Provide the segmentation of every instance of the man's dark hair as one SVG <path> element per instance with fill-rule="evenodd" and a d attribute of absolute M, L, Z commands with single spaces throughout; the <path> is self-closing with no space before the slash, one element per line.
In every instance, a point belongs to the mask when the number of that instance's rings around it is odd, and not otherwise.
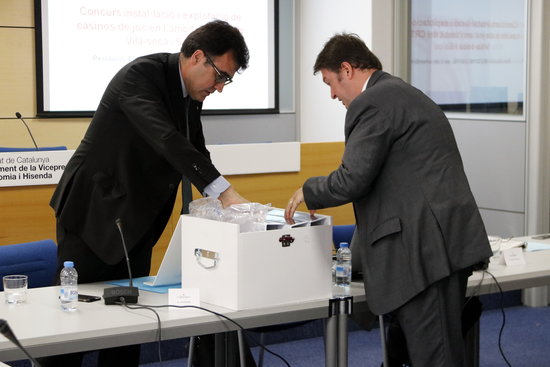
<path fill-rule="evenodd" d="M 377 56 L 373 54 L 357 34 L 349 34 L 343 33 L 334 35 L 324 46 L 322 50 L 317 57 L 314 67 L 314 75 L 321 69 L 326 69 L 333 72 L 339 72 L 343 62 L 349 62 L 352 67 L 362 69 L 375 69 L 382 70 L 382 65 Z"/>
<path fill-rule="evenodd" d="M 229 51 L 233 52 L 235 60 L 240 70 L 248 68 L 249 54 L 248 48 L 242 35 L 237 28 L 224 21 L 216 20 L 208 23 L 198 28 L 189 34 L 182 44 L 181 51 L 184 57 L 189 58 L 198 49 L 202 50 L 211 57 L 222 55 Z"/>

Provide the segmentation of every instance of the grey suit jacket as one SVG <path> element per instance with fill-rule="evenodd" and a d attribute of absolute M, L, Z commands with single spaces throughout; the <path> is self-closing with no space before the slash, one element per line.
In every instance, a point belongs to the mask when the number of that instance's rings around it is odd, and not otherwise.
<path fill-rule="evenodd" d="M 366 295 L 370 309 L 376 314 L 386 313 L 401 306 L 432 283 L 457 271 L 486 260 L 492 255 L 484 226 L 464 172 L 462 161 L 448 120 L 439 107 L 420 91 L 399 79 L 381 71 L 376 71 L 371 77 L 365 90 L 349 106 L 345 121 L 345 150 L 340 167 L 327 176 L 309 178 L 303 186 L 305 201 L 309 209 L 319 209 L 353 202 L 357 227 L 351 247 L 360 246 Z"/>
<path fill-rule="evenodd" d="M 120 217 L 124 226 L 127 246 L 129 252 L 139 243 L 145 246 L 153 246 L 162 232 L 169 218 L 176 196 L 178 185 L 184 174 L 201 193 L 205 187 L 220 175 L 210 160 L 210 154 L 206 148 L 200 118 L 202 103 L 191 100 L 184 101 L 178 65 L 179 54 L 162 53 L 141 57 L 128 64 L 116 74 L 105 91 L 98 108 L 82 141 L 66 168 L 50 203 L 61 225 L 72 233 L 78 235 L 105 263 L 114 264 L 124 259 L 124 255 L 115 221 Z M 188 121 L 186 121 L 186 107 L 188 107 Z M 149 242 L 144 244 L 144 235 Z"/>

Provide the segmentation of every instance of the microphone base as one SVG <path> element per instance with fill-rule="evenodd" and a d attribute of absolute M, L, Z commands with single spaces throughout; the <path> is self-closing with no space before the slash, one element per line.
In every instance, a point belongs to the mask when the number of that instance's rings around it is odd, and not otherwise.
<path fill-rule="evenodd" d="M 118 287 L 112 287 L 104 289 L 103 297 L 106 305 L 110 305 L 117 304 L 121 302 L 121 298 L 124 298 L 124 302 L 128 304 L 134 304 L 138 302 L 139 291 L 137 287 L 122 286 Z"/>

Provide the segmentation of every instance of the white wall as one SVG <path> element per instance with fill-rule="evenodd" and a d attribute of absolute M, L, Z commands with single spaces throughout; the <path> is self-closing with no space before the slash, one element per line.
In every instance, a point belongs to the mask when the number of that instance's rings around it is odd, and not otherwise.
<path fill-rule="evenodd" d="M 344 140 L 344 121 L 346 109 L 339 101 L 330 99 L 330 88 L 323 83 L 320 74 L 313 76 L 313 67 L 317 56 L 328 39 L 337 33 L 347 32 L 358 34 L 370 48 L 371 47 L 372 35 L 371 0 L 350 0 L 346 1 L 322 0 L 303 0 L 297 2 L 299 46 L 298 66 L 299 92 L 298 112 L 299 118 L 299 141 L 304 142 L 331 142 Z"/>
<path fill-rule="evenodd" d="M 526 182 L 525 169 L 525 150 L 526 134 L 524 121 L 512 121 L 473 119 L 471 116 L 467 119 L 450 118 L 451 123 L 464 164 L 465 170 L 473 193 L 480 210 L 488 234 L 502 237 L 521 236 L 525 233 L 525 186 Z"/>

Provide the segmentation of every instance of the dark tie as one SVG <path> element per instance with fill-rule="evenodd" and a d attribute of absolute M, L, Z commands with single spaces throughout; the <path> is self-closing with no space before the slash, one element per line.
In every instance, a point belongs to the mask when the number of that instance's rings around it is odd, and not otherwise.
<path fill-rule="evenodd" d="M 182 176 L 182 214 L 189 214 L 189 204 L 193 199 L 192 194 L 192 190 L 190 181 L 188 180 L 186 176 Z M 189 122 L 190 97 L 189 96 L 185 98 L 185 120 L 187 139 L 191 142 Z"/>

